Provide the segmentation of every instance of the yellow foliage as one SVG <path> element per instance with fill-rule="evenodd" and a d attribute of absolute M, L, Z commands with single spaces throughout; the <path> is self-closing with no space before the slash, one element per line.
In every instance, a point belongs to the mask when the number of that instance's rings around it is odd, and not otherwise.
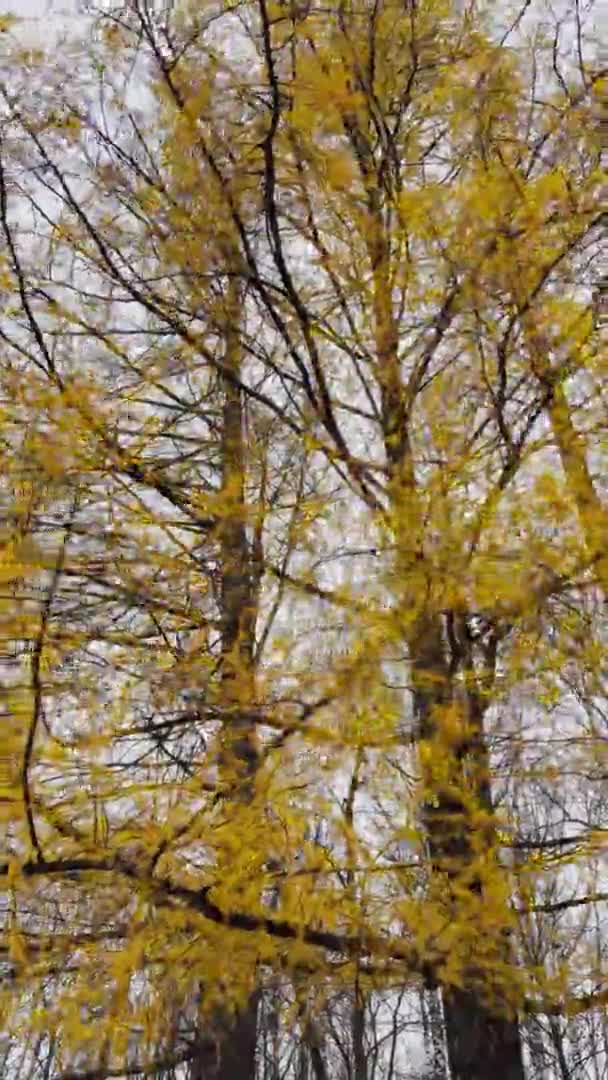
<path fill-rule="evenodd" d="M 51 1035 L 70 1069 L 79 1054 L 91 1070 L 127 1068 L 167 1060 L 209 1028 L 220 1046 L 256 993 L 282 995 L 310 1040 L 317 1012 L 337 998 L 437 985 L 442 992 L 453 1075 L 469 1075 L 457 1056 L 477 1030 L 502 1030 L 503 1048 L 517 1046 L 515 1015 L 582 1009 L 579 987 L 596 977 L 595 960 L 573 943 L 603 902 L 589 885 L 604 838 L 601 830 L 608 576 L 604 360 L 587 292 L 599 264 L 596 135 L 589 126 L 591 88 L 538 88 L 560 75 L 552 44 L 533 39 L 539 78 L 509 38 L 501 46 L 483 6 L 434 1 L 324 6 L 174 4 L 158 23 L 132 4 L 120 24 L 101 13 L 89 40 L 64 55 L 94 99 L 100 72 L 110 72 L 85 124 L 80 82 L 53 85 L 42 118 L 21 53 L 11 60 L 0 210 L 8 255 L 0 263 L 0 290 L 12 295 L 1 316 L 0 655 L 3 725 L 0 741 L 0 802 L 6 902 L 1 934 L 17 983 L 2 1025 Z M 133 72 L 146 81 L 140 110 L 130 100 Z M 572 873 L 584 894 L 569 905 Z"/>

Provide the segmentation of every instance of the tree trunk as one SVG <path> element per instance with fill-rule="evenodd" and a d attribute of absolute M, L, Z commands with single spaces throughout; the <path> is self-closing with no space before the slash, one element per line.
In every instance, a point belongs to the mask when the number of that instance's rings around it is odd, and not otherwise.
<path fill-rule="evenodd" d="M 422 811 L 432 869 L 438 877 L 449 904 L 459 919 L 458 891 L 464 888 L 481 899 L 482 913 L 484 887 L 471 868 L 482 847 L 490 852 L 495 840 L 489 764 L 483 725 L 485 710 L 483 688 L 474 684 L 473 644 L 467 636 L 463 620 L 452 619 L 443 632 L 440 618 L 420 618 L 412 643 L 414 698 L 419 737 L 427 742 L 430 764 L 423 767 L 428 797 Z M 478 965 L 471 955 L 469 986 L 442 986 L 448 1059 L 452 1080 L 525 1080 L 522 1042 L 518 1022 L 507 989 L 495 983 L 486 954 Z M 448 706 L 461 713 L 462 736 L 456 737 L 452 729 L 447 743 L 441 731 L 440 712 Z M 509 962 L 510 945 L 507 925 L 493 932 L 497 960 Z M 438 781 L 434 769 L 441 758 L 447 757 L 447 773 Z M 495 643 L 491 643 L 483 664 L 487 667 L 495 657 Z"/>
<path fill-rule="evenodd" d="M 253 995 L 249 1005 L 235 1016 L 218 1015 L 215 1020 L 205 1024 L 199 1040 L 195 1056 L 190 1060 L 188 1068 L 188 1080 L 255 1080 L 255 1057 L 257 1034 L 257 995 Z"/>
<path fill-rule="evenodd" d="M 237 382 L 241 369 L 241 338 L 242 296 L 239 284 L 235 280 L 227 286 L 225 322 L 225 349 L 224 364 L 227 373 L 223 380 L 222 445 L 222 519 L 218 532 L 221 572 L 222 678 L 222 705 L 225 713 L 220 761 L 220 774 L 227 811 L 249 802 L 253 796 L 259 757 L 256 729 L 251 720 L 251 706 L 255 698 L 255 673 L 254 650 L 258 584 L 246 529 L 245 456 L 242 396 Z M 216 1017 L 213 1033 L 217 1041 L 216 1061 L 203 1075 L 205 1080 L 255 1080 L 257 1027 L 259 994 L 254 990 L 245 1006 L 235 1017 L 230 1012 Z"/>
<path fill-rule="evenodd" d="M 456 632 L 458 623 L 467 630 L 462 613 L 445 616 L 434 609 L 430 587 L 442 570 L 428 561 L 424 550 L 425 512 L 419 498 L 409 428 L 409 411 L 419 384 L 415 379 L 404 386 L 398 346 L 399 330 L 392 302 L 391 255 L 380 208 L 381 200 L 378 189 L 368 185 L 368 212 L 373 226 L 367 248 L 373 273 L 373 313 L 376 357 L 379 375 L 384 443 L 395 516 L 400 577 L 406 584 L 407 601 L 420 615 L 406 632 L 411 660 L 415 717 L 421 741 L 426 741 L 432 756 L 435 748 L 449 759 L 449 781 L 438 783 L 431 764 L 422 767 L 428 800 L 422 812 L 432 870 L 441 888 L 446 882 L 449 901 L 458 909 L 456 879 L 475 892 L 477 887 L 467 871 L 480 842 L 464 801 L 453 794 L 465 787 L 470 798 L 470 771 L 477 779 L 476 801 L 491 823 L 492 810 L 483 729 L 484 695 L 465 688 L 476 683 L 471 644 Z M 478 971 L 474 982 L 480 989 L 457 990 L 452 987 L 443 995 L 448 1054 L 453 1080 L 480 1080 L 491 1075 L 512 1080 L 524 1080 L 521 1044 L 517 1019 L 502 1019 L 504 1003 L 499 999 L 487 1006 L 482 999 L 483 972 Z M 458 696 L 471 699 L 473 717 L 464 715 L 461 745 L 446 743 L 436 721 L 442 707 L 454 705 Z M 445 307 L 436 328 L 436 344 L 440 341 L 455 312 L 450 301 Z M 473 738 L 465 732 L 471 719 L 474 727 Z"/>
<path fill-rule="evenodd" d="M 364 1041 L 365 1027 L 365 1002 L 358 986 L 356 988 L 352 1011 L 352 1028 L 354 1080 L 367 1080 L 367 1060 Z"/>
<path fill-rule="evenodd" d="M 525 1080 L 522 1049 L 519 1027 L 516 1020 L 495 1015 L 484 1007 L 475 991 L 453 989 L 444 992 L 444 1011 L 451 1080 Z"/>
<path fill-rule="evenodd" d="M 255 1062 L 256 1052 L 258 996 L 254 994 L 245 1008 L 235 1017 L 230 1019 L 229 1026 L 224 1031 L 220 1040 L 217 1066 L 203 1080 L 255 1080 L 256 1066 Z"/>

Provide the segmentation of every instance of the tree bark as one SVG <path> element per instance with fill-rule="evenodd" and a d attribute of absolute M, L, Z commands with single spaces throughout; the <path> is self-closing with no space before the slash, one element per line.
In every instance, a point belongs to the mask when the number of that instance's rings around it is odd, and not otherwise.
<path fill-rule="evenodd" d="M 462 619 L 458 630 L 449 625 L 444 635 L 439 617 L 420 619 L 412 640 L 414 697 L 418 734 L 439 755 L 450 754 L 448 782 L 437 784 L 431 764 L 426 785 L 431 795 L 422 812 L 432 870 L 444 883 L 448 901 L 458 919 L 458 900 L 454 886 L 465 887 L 483 900 L 483 886 L 470 869 L 481 842 L 490 851 L 494 841 L 493 806 L 489 779 L 490 771 L 483 724 L 484 712 L 483 696 L 473 682 L 472 644 L 466 636 Z M 523 1049 L 518 1020 L 502 988 L 493 983 L 493 975 L 482 962 L 477 966 L 473 955 L 470 967 L 471 986 L 442 986 L 448 1060 L 452 1080 L 525 1080 Z M 449 704 L 463 710 L 461 739 L 451 736 L 449 750 L 443 742 L 436 720 L 439 710 Z M 507 929 L 496 938 L 497 959 L 509 961 L 510 945 Z M 471 818 L 470 800 L 479 812 L 483 825 Z M 458 794 L 467 788 L 468 806 Z M 457 673 L 466 675 L 468 683 L 456 680 Z"/>
<path fill-rule="evenodd" d="M 364 1040 L 365 1028 L 365 1002 L 358 986 L 355 990 L 355 994 L 352 1011 L 352 1030 L 353 1052 L 354 1080 L 367 1080 L 367 1059 Z"/>
<path fill-rule="evenodd" d="M 204 1080 L 255 1080 L 256 1066 L 257 1017 L 258 996 L 254 994 L 244 1009 L 235 1016 L 231 1017 L 221 1034 L 219 1041 L 217 1062 L 212 1070 L 204 1076 Z"/>
<path fill-rule="evenodd" d="M 204 1025 L 195 1053 L 188 1066 L 188 1080 L 255 1080 L 257 1025 L 257 997 L 256 995 L 238 1015 L 217 1015 L 215 1020 Z"/>
<path fill-rule="evenodd" d="M 496 1015 L 482 1005 L 475 991 L 455 989 L 444 991 L 444 1011 L 451 1080 L 525 1080 L 520 1032 L 517 1021 L 509 1018 Z"/>
<path fill-rule="evenodd" d="M 220 760 L 220 776 L 226 804 L 237 808 L 253 797 L 259 754 L 255 726 L 250 719 L 255 693 L 254 643 L 258 585 L 246 529 L 245 462 L 242 394 L 237 382 L 241 368 L 241 340 L 242 296 L 239 284 L 232 280 L 226 288 L 225 341 L 222 423 L 222 491 L 221 522 L 218 528 L 221 581 L 222 666 L 221 672 L 222 704 L 225 713 Z M 259 996 L 255 989 L 247 1003 L 235 1016 L 229 1012 L 216 1014 L 211 1026 L 216 1043 L 215 1062 L 206 1064 L 200 1080 L 255 1080 L 257 1028 Z"/>

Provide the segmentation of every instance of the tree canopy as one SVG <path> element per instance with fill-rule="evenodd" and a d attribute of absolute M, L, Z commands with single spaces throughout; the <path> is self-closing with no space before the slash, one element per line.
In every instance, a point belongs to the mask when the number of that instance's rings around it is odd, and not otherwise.
<path fill-rule="evenodd" d="M 84 12 L 48 46 L 6 15 L 0 21 L 0 314 L 2 635 L 0 1011 L 7 1075 L 57 1078 L 184 1075 L 194 1080 L 431 1078 L 601 1077 L 607 1066 L 606 1005 L 607 684 L 608 510 L 604 277 L 606 62 L 591 3 L 492 5 L 474 0 L 353 0 L 325 6 L 291 0 L 184 1 L 159 9 L 147 0 L 124 0 Z M 400 1007 L 418 1018 L 399 1027 Z"/>

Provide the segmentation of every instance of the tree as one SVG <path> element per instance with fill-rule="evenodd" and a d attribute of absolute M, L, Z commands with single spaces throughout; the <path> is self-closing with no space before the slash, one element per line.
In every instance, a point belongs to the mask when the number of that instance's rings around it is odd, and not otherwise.
<path fill-rule="evenodd" d="M 41 107 L 36 81 L 49 73 L 44 57 L 15 45 L 13 78 L 3 87 L 0 198 L 3 238 L 2 377 L 9 476 L 33 476 L 34 494 L 6 491 L 7 640 L 29 643 L 8 703 L 6 884 L 7 1024 L 20 1031 L 29 1007 L 32 1028 L 51 1040 L 59 1071 L 161 1070 L 188 1061 L 192 1077 L 253 1076 L 258 1007 L 267 992 L 294 1004 L 314 1075 L 327 1072 L 321 1015 L 327 998 L 351 1002 L 348 1060 L 365 1077 L 371 1004 L 414 986 L 441 1007 L 452 1078 L 524 1077 L 524 1038 L 549 1016 L 558 1060 L 566 1053 L 557 1018 L 593 1013 L 607 1001 L 601 954 L 586 944 L 585 925 L 606 901 L 595 875 L 604 835 L 600 739 L 605 721 L 606 494 L 602 486 L 605 361 L 591 301 L 599 256 L 601 159 L 596 116 L 606 80 L 578 5 L 525 42 L 535 5 L 524 4 L 503 31 L 483 4 L 365 2 L 322 9 L 266 3 L 184 5 L 161 16 L 137 0 L 91 17 L 77 80 L 66 80 L 67 43 Z M 564 61 L 561 44 L 570 19 L 577 45 Z M 580 891 L 565 894 L 572 864 Z M 384 1072 L 398 1076 L 394 1050 Z"/>

